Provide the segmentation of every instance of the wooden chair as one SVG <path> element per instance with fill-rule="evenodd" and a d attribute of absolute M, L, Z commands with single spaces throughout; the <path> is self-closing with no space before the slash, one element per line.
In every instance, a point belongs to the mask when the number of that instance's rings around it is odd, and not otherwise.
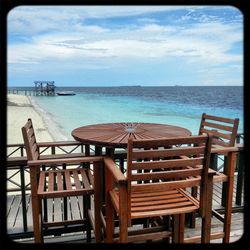
<path fill-rule="evenodd" d="M 214 183 L 222 182 L 223 186 L 222 193 L 222 204 L 225 209 L 225 215 L 223 216 L 214 210 L 213 209 L 213 213 L 218 219 L 224 223 L 224 227 L 222 236 L 224 243 L 228 243 L 230 238 L 231 212 L 232 214 L 232 200 L 234 180 L 234 172 L 235 168 L 238 149 L 235 144 L 239 122 L 238 118 L 234 119 L 210 115 L 203 113 L 201 119 L 200 127 L 199 131 L 199 135 L 210 132 L 213 136 L 212 143 L 211 167 L 217 171 L 214 177 Z M 220 155 L 224 157 L 224 167 L 223 172 L 218 171 L 217 166 L 217 155 Z M 195 187 L 192 192 L 195 197 L 197 194 L 197 190 Z M 195 224 L 194 214 L 193 213 L 192 220 L 192 228 Z"/>
<path fill-rule="evenodd" d="M 41 159 L 38 148 L 34 130 L 32 120 L 28 119 L 27 123 L 22 128 L 22 132 L 28 161 L 27 163 L 30 170 L 30 179 L 32 206 L 33 226 L 35 243 L 43 243 L 43 229 L 45 228 L 63 225 L 80 224 L 85 224 L 87 233 L 87 240 L 90 241 L 91 237 L 91 229 L 88 216 L 88 210 L 90 206 L 90 195 L 94 193 L 94 180 L 90 168 L 80 166 L 85 163 L 89 164 L 93 164 L 95 168 L 100 167 L 103 161 L 103 157 L 84 157 L 64 158 L 48 159 Z M 64 201 L 66 201 L 66 197 L 83 196 L 84 206 L 84 218 L 75 220 L 68 220 L 66 215 L 61 221 L 51 222 L 45 221 L 44 218 L 45 214 L 42 213 L 42 200 L 45 201 L 50 198 L 56 198 L 63 197 Z M 46 170 L 41 170 L 42 166 Z M 66 169 L 66 165 L 70 167 Z M 61 165 L 63 168 L 59 169 Z"/>
<path fill-rule="evenodd" d="M 129 242 L 172 238 L 172 242 L 184 242 L 184 220 L 185 214 L 194 211 L 199 212 L 202 218 L 202 223 L 201 242 L 210 242 L 211 207 L 212 203 L 212 186 L 213 176 L 215 171 L 209 169 L 211 144 L 212 140 L 211 136 L 202 135 L 178 138 L 151 140 L 134 140 L 130 137 L 128 142 L 127 163 L 127 171 L 126 178 L 117 167 L 111 158 L 104 158 L 106 191 L 106 242 Z M 137 231 L 127 229 L 133 224 L 132 220 L 146 218 L 151 219 L 152 223 L 150 227 L 144 228 Z M 157 226 L 156 219 L 164 216 L 173 216 L 173 222 L 172 230 L 168 230 L 168 227 L 163 225 Z M 200 186 L 201 192 L 200 201 L 192 197 L 185 189 L 193 186 Z M 114 233 L 114 216 L 118 216 L 119 220 L 119 238 Z M 141 170 L 140 174 L 137 170 Z"/>
<path fill-rule="evenodd" d="M 213 139 L 212 146 L 213 148 L 222 147 L 233 147 L 235 144 L 239 122 L 238 118 L 233 119 L 210 115 L 203 113 L 201 119 L 200 127 L 199 131 L 199 135 L 209 132 L 213 134 Z"/>

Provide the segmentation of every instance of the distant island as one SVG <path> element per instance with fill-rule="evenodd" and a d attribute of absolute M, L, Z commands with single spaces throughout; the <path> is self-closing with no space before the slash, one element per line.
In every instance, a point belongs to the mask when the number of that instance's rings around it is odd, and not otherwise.
<path fill-rule="evenodd" d="M 121 85 L 123 86 L 118 86 L 121 87 L 141 87 L 141 85 Z"/>

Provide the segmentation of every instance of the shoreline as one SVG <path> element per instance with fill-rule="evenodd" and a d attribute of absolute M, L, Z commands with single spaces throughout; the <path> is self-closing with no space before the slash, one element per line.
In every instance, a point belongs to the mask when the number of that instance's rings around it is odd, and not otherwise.
<path fill-rule="evenodd" d="M 48 128 L 48 124 L 46 124 L 44 117 L 37 109 L 33 104 L 31 100 L 27 96 L 21 95 L 12 94 L 8 94 L 7 97 L 7 144 L 16 144 L 23 143 L 23 139 L 21 129 L 22 126 L 24 126 L 28 118 L 32 119 L 34 125 L 36 136 L 37 141 L 40 142 L 55 141 L 55 138 L 53 137 L 51 132 Z"/>
<path fill-rule="evenodd" d="M 32 97 L 28 96 L 27 98 L 28 98 L 31 104 L 35 110 L 41 117 L 48 132 L 53 139 L 53 141 L 68 141 L 73 139 L 68 138 L 66 134 L 62 131 L 59 125 L 54 119 L 52 115 L 48 113 L 42 108 L 39 105 Z"/>
<path fill-rule="evenodd" d="M 33 123 L 37 142 L 47 142 L 60 141 L 67 140 L 67 138 L 59 132 L 59 129 L 56 123 L 52 121 L 51 117 L 43 110 L 39 106 L 33 99 L 29 97 L 24 95 L 14 94 L 7 94 L 7 118 L 6 141 L 7 145 L 16 144 L 23 144 L 23 138 L 21 128 L 27 122 L 28 118 L 31 118 Z M 7 181 L 7 189 L 16 188 L 16 184 Z M 20 175 L 12 176 L 13 181 L 20 184 Z M 7 147 L 7 155 L 13 152 L 17 147 Z M 13 175 L 14 175 L 16 170 L 9 170 L 7 173 L 8 178 Z M 12 153 L 11 157 L 20 157 L 20 151 Z M 25 172 L 25 182 L 28 183 L 29 181 L 29 175 Z M 20 192 L 12 192 L 14 195 Z"/>
<path fill-rule="evenodd" d="M 54 140 L 48 129 L 45 123 L 43 118 L 32 104 L 30 100 L 27 96 L 14 94 L 7 94 L 7 118 L 6 141 L 7 145 L 16 144 L 23 144 L 23 138 L 21 128 L 26 123 L 28 118 L 31 118 L 34 125 L 35 132 L 37 141 L 40 142 L 50 142 Z M 15 183 L 20 184 L 20 175 L 15 175 L 16 171 L 15 169 L 7 171 L 7 176 L 9 179 L 12 175 L 12 180 L 14 183 L 7 181 L 6 185 L 7 189 L 17 188 Z M 7 147 L 7 155 L 13 153 L 10 157 L 20 157 L 20 151 L 13 152 L 17 147 Z M 25 182 L 28 183 L 29 181 L 29 174 L 25 172 Z M 19 193 L 19 191 L 14 191 L 13 194 Z"/>

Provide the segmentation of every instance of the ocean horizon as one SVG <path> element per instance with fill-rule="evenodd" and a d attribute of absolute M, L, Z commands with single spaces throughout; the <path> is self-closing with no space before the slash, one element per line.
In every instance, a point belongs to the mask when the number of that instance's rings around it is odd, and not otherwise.
<path fill-rule="evenodd" d="M 140 122 L 161 123 L 183 127 L 188 129 L 194 134 L 198 133 L 202 113 L 231 118 L 239 118 L 240 122 L 238 132 L 242 134 L 244 121 L 243 92 L 243 86 L 184 86 L 180 85 L 174 86 L 150 86 L 133 85 L 129 86 L 107 87 L 56 87 L 56 92 L 65 91 L 74 91 L 76 95 L 72 96 L 30 96 L 33 105 L 43 117 L 48 126 L 50 133 L 54 135 L 55 139 L 72 140 L 71 131 L 76 128 L 82 126 L 92 124 L 115 122 Z M 34 87 L 8 87 L 9 90 L 15 89 L 24 94 L 24 90 L 32 90 Z"/>

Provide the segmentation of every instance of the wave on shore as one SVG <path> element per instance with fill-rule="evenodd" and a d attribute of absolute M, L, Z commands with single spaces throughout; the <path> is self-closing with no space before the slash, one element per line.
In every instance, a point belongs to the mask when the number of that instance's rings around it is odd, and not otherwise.
<path fill-rule="evenodd" d="M 30 102 L 34 108 L 39 114 L 42 118 L 46 127 L 46 128 L 51 136 L 55 141 L 66 141 L 72 139 L 71 137 L 66 135 L 66 132 L 62 131 L 59 124 L 53 119 L 53 116 L 40 107 L 37 103 L 33 98 L 29 96 L 28 99 L 29 97 Z"/>

